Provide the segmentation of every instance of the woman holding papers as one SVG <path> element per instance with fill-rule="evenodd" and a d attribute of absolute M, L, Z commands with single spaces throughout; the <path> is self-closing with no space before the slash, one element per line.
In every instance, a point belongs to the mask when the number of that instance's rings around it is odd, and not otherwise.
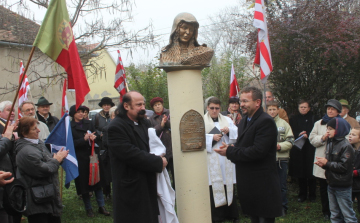
<path fill-rule="evenodd" d="M 301 149 L 295 146 L 290 150 L 289 175 L 293 177 L 298 178 L 299 188 L 298 201 L 303 203 L 308 197 L 310 201 L 314 201 L 316 197 L 316 180 L 313 174 L 313 166 L 315 151 L 315 147 L 310 144 L 308 137 L 313 128 L 315 121 L 318 120 L 311 111 L 310 103 L 305 100 L 301 100 L 298 104 L 299 114 L 296 115 L 290 118 L 290 125 L 293 131 L 295 139 L 303 140 L 298 138 L 301 137 L 305 138 L 305 142 Z"/>

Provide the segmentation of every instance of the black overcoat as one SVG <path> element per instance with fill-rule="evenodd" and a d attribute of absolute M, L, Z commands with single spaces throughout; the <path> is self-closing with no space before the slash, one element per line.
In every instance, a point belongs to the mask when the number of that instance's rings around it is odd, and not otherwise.
<path fill-rule="evenodd" d="M 313 169 L 315 152 L 315 148 L 310 142 L 307 138 L 304 145 L 301 150 L 295 146 L 290 150 L 289 173 L 290 176 L 300 178 L 314 178 L 313 173 Z M 305 130 L 308 136 L 309 136 L 313 128 L 315 123 L 319 119 L 310 111 L 305 115 L 298 114 L 290 118 L 290 125 L 294 134 L 295 138 L 298 138 L 300 133 Z"/>
<path fill-rule="evenodd" d="M 236 169 L 237 191 L 242 209 L 244 214 L 261 217 L 270 218 L 281 216 L 282 212 L 281 198 L 279 178 L 276 165 L 277 132 L 277 128 L 273 118 L 266 113 L 260 108 L 255 113 L 250 121 L 247 120 L 247 116 L 243 117 L 239 124 L 238 131 L 238 138 L 235 146 L 229 146 L 226 155 L 229 160 L 236 164 Z"/>
<path fill-rule="evenodd" d="M 91 121 L 83 119 L 82 121 L 82 127 L 73 120 L 71 122 L 71 126 L 74 144 L 76 156 L 78 163 L 79 176 L 75 180 L 76 190 L 79 195 L 93 191 L 101 188 L 100 182 L 93 186 L 89 186 L 89 168 L 91 151 L 91 147 L 88 140 L 84 141 L 84 136 L 88 130 L 95 132 L 94 126 L 92 125 Z M 99 148 L 95 146 L 95 153 L 99 155 Z M 97 142 L 97 140 L 94 141 Z M 100 177 L 101 180 L 101 174 Z"/>
<path fill-rule="evenodd" d="M 152 126 L 149 121 L 145 119 L 139 121 L 140 128 L 136 127 L 134 123 L 127 116 L 123 117 L 118 116 L 109 124 L 108 131 L 108 144 L 110 155 L 111 166 L 113 181 L 113 197 L 114 223 L 132 222 L 133 223 L 149 223 L 158 222 L 158 215 L 159 213 L 157 200 L 156 179 L 156 173 L 161 173 L 163 164 L 161 157 L 149 153 L 148 134 L 147 135 L 148 128 Z M 142 134 L 146 138 L 141 138 Z"/>

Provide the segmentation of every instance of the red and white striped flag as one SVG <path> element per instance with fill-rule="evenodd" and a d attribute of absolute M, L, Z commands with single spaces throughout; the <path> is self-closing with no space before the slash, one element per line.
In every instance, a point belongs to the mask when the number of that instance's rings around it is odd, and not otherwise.
<path fill-rule="evenodd" d="M 126 91 L 126 75 L 125 71 L 119 50 L 117 50 L 118 54 L 118 58 L 116 67 L 115 80 L 115 84 L 114 86 L 119 93 L 120 95 L 120 103 L 122 100 L 123 95 L 125 95 Z"/>
<path fill-rule="evenodd" d="M 233 63 L 232 65 L 231 72 L 230 85 L 230 89 L 229 98 L 238 96 L 239 88 L 239 87 L 235 73 Z"/>
<path fill-rule="evenodd" d="M 270 73 L 273 69 L 272 65 L 272 61 L 269 41 L 268 34 L 268 32 L 266 20 L 266 12 L 264 2 L 264 0 L 256 0 L 255 5 L 255 9 L 254 20 L 253 24 L 257 29 L 258 27 L 258 37 L 256 50 L 256 54 L 254 62 L 256 64 L 260 64 L 261 80 L 264 84 L 265 84 Z"/>
<path fill-rule="evenodd" d="M 21 113 L 19 106 L 20 108 L 21 103 L 27 100 L 28 100 L 28 92 L 30 91 L 30 87 L 26 73 L 22 83 L 20 83 L 21 80 L 23 75 L 24 75 L 24 68 L 22 60 L 20 63 L 20 70 L 19 84 L 21 84 L 18 97 L 18 106 L 19 104 L 18 111 L 18 116 L 19 120 L 22 116 Z"/>
<path fill-rule="evenodd" d="M 64 114 L 69 112 L 68 103 L 66 94 L 67 86 L 67 79 L 64 79 L 63 89 L 62 96 L 62 103 L 61 116 L 62 118 Z M 66 118 L 68 119 L 68 115 Z"/>

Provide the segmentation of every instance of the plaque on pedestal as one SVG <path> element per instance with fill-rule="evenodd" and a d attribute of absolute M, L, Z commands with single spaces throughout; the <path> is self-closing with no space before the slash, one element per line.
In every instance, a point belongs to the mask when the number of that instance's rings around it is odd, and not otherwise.
<path fill-rule="evenodd" d="M 205 129 L 203 117 L 200 113 L 194 110 L 188 110 L 182 117 L 180 121 L 180 135 L 181 147 L 181 151 L 185 152 L 192 151 L 201 151 L 205 149 Z"/>

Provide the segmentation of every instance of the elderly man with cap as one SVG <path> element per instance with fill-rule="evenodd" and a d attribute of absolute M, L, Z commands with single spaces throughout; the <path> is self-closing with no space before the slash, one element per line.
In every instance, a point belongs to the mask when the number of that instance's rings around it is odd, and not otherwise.
<path fill-rule="evenodd" d="M 228 110 L 226 111 L 221 112 L 221 114 L 230 118 L 231 118 L 235 125 L 238 125 L 240 122 L 242 118 L 241 114 L 240 105 L 239 97 L 231 97 L 228 102 L 229 104 Z"/>
<path fill-rule="evenodd" d="M 351 128 L 360 127 L 359 123 L 356 120 L 356 119 L 349 116 L 348 113 L 351 108 L 347 100 L 343 99 L 339 100 L 340 104 L 341 102 L 342 108 L 342 113 L 341 111 L 340 116 L 344 119 L 350 124 Z"/>
<path fill-rule="evenodd" d="M 317 161 L 316 157 L 326 157 L 325 153 L 327 140 L 329 136 L 327 132 L 327 128 L 326 126 L 329 121 L 335 117 L 341 118 L 340 114 L 342 109 L 342 105 L 339 101 L 334 99 L 330 99 L 325 106 L 326 110 L 326 114 L 322 118 L 315 123 L 313 128 L 309 136 L 310 143 L 315 147 L 315 155 L 314 162 L 318 162 Z M 328 194 L 327 190 L 328 184 L 325 175 L 325 170 L 314 163 L 313 170 L 313 175 L 318 179 L 320 186 L 320 193 L 322 208 L 322 212 L 325 220 L 330 220 L 330 212 Z"/>
<path fill-rule="evenodd" d="M 93 117 L 92 118 L 92 123 L 98 136 L 99 136 L 99 140 L 98 144 L 100 148 L 100 172 L 101 178 L 100 178 L 102 189 L 103 187 L 103 193 L 105 196 L 105 200 L 106 200 L 110 199 L 111 195 L 111 185 L 110 187 L 111 181 L 111 175 L 110 160 L 109 156 L 108 151 L 106 151 L 102 144 L 102 140 L 104 128 L 109 124 L 111 120 L 110 118 L 109 111 L 111 107 L 115 106 L 111 98 L 107 97 L 103 97 L 99 103 L 98 105 L 103 109 Z"/>
<path fill-rule="evenodd" d="M 59 121 L 60 120 L 56 117 L 51 115 L 50 110 L 50 105 L 54 104 L 52 103 L 51 103 L 44 97 L 40 97 L 37 104 L 35 104 L 37 107 L 37 112 L 36 112 L 38 120 L 44 123 L 48 126 L 50 132 L 51 132 Z"/>
<path fill-rule="evenodd" d="M 23 117 L 30 117 L 37 118 L 35 114 L 36 114 L 35 110 L 35 106 L 33 102 L 29 101 L 24 101 L 19 107 L 21 113 Z M 49 128 L 48 128 L 46 124 L 42 122 L 38 122 L 37 128 L 38 127 L 40 131 L 39 134 L 39 139 L 45 141 L 46 139 L 50 134 Z"/>

